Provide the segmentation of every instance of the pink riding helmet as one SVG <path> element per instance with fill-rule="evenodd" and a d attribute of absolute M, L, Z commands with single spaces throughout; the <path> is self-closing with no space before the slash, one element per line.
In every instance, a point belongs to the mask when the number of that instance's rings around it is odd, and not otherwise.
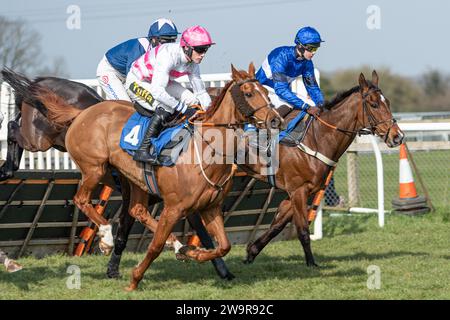
<path fill-rule="evenodd" d="M 187 29 L 183 32 L 181 37 L 180 44 L 183 47 L 193 47 L 200 46 L 213 45 L 216 43 L 213 43 L 211 37 L 209 33 L 206 29 L 202 27 L 197 25 L 198 26 L 194 26 Z"/>

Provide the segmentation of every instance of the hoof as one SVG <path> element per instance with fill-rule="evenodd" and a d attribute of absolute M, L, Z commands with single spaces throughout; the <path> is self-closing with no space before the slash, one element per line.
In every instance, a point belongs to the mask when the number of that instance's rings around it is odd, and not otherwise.
<path fill-rule="evenodd" d="M 221 276 L 222 279 L 230 281 L 234 279 L 236 277 L 230 272 L 228 272 L 225 276 Z"/>
<path fill-rule="evenodd" d="M 250 256 L 248 255 L 242 262 L 245 264 L 250 264 L 254 262 L 255 257 Z"/>
<path fill-rule="evenodd" d="M 110 270 L 108 269 L 106 273 L 107 277 L 111 279 L 117 279 L 121 277 L 121 275 L 119 271 L 117 270 Z"/>
<path fill-rule="evenodd" d="M 113 246 L 111 246 L 101 241 L 99 243 L 99 248 L 102 254 L 106 256 L 109 256 L 111 253 L 113 249 Z"/>
<path fill-rule="evenodd" d="M 190 258 L 187 254 L 188 251 L 195 250 L 197 249 L 197 247 L 190 245 L 183 245 L 176 254 L 176 259 L 180 261 L 185 261 L 185 262 L 190 260 L 193 258 Z"/>
<path fill-rule="evenodd" d="M 124 289 L 126 292 L 130 292 L 134 291 L 137 287 L 137 285 L 132 285 L 130 284 L 129 286 L 124 288 Z"/>
<path fill-rule="evenodd" d="M 13 260 L 9 260 L 9 261 L 6 267 L 7 272 L 11 273 L 19 271 L 23 269 L 23 266 L 19 264 Z"/>
<path fill-rule="evenodd" d="M 313 261 L 314 262 L 307 262 L 307 267 L 314 268 L 320 268 L 320 266 Z"/>

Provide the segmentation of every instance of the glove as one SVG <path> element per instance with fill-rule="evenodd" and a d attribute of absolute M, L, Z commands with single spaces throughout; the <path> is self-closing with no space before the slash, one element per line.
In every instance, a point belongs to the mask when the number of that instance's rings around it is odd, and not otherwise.
<path fill-rule="evenodd" d="M 306 111 L 306 112 L 314 117 L 315 117 L 319 116 L 321 109 L 319 107 L 313 106 L 309 106 Z"/>
<path fill-rule="evenodd" d="M 184 114 L 186 111 L 188 107 L 188 105 L 180 101 L 175 107 L 175 111 L 181 114 Z"/>

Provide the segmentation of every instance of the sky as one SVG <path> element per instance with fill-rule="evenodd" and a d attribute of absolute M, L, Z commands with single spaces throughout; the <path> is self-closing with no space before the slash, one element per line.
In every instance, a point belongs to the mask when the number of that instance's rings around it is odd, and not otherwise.
<path fill-rule="evenodd" d="M 50 59 L 60 55 L 65 59 L 68 74 L 74 79 L 94 78 L 97 65 L 107 50 L 121 42 L 135 37 L 146 36 L 151 23 L 159 17 L 172 19 L 180 31 L 197 24 L 207 28 L 217 44 L 209 50 L 201 66 L 202 73 L 215 73 L 230 72 L 230 63 L 241 69 L 247 69 L 249 63 L 253 61 L 258 68 L 271 50 L 279 46 L 292 45 L 298 29 L 304 26 L 313 26 L 319 31 L 325 41 L 313 60 L 319 70 L 327 72 L 366 65 L 373 68 L 388 67 L 394 72 L 415 78 L 429 69 L 438 69 L 444 72 L 450 72 L 450 45 L 448 40 L 450 1 L 440 0 L 417 1 L 395 0 L 344 0 L 340 1 L 326 0 L 245 0 L 212 1 L 208 0 L 100 0 L 96 1 L 82 0 L 47 0 L 31 1 L 20 0 L 8 1 L 2 0 L 0 15 L 13 19 L 21 18 L 42 35 L 43 54 Z M 74 8 L 79 11 L 80 20 L 74 20 Z"/>

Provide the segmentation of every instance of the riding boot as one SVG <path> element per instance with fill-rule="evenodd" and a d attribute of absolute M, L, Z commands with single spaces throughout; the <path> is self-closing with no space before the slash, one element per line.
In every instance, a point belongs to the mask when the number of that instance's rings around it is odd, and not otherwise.
<path fill-rule="evenodd" d="M 149 163 L 153 165 L 158 165 L 157 156 L 150 154 L 151 138 L 158 136 L 162 128 L 165 121 L 170 115 L 170 113 L 161 108 L 158 108 L 152 118 L 144 137 L 140 147 L 135 153 L 133 159 L 137 161 L 145 162 Z"/>

